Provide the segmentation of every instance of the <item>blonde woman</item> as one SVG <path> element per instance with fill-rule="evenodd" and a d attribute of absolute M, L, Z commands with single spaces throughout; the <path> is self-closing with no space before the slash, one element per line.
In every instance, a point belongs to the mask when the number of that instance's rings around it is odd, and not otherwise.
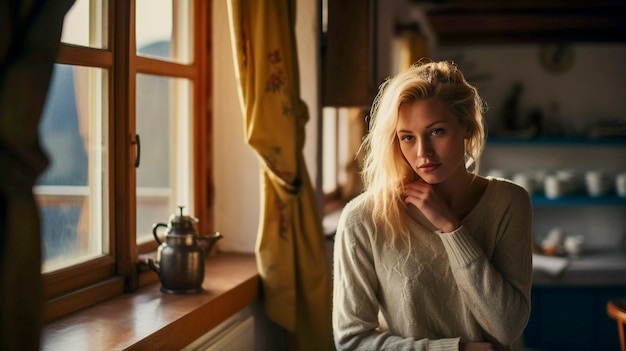
<path fill-rule="evenodd" d="M 454 64 L 446 62 L 420 63 L 388 80 L 382 85 L 371 111 L 370 130 L 362 146 L 365 157 L 362 175 L 366 190 L 344 207 L 335 239 L 334 257 L 333 328 L 337 350 L 509 350 L 523 332 L 530 314 L 530 292 L 532 277 L 532 209 L 528 192 L 511 182 L 477 175 L 480 156 L 484 146 L 483 101 Z"/>

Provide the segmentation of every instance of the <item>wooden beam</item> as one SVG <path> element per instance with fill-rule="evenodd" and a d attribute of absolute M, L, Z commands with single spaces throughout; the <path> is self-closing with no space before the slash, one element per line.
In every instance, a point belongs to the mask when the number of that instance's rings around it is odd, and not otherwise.
<path fill-rule="evenodd" d="M 533 42 L 558 41 L 579 42 L 626 42 L 626 7 L 621 5 L 612 8 L 582 7 L 571 7 L 559 9 L 540 10 L 534 9 L 530 10 L 521 8 L 490 8 L 479 11 L 471 7 L 435 8 L 427 12 L 428 19 L 440 43 L 459 43 L 466 42 L 485 43 L 489 42 L 508 41 L 518 42 L 522 41 Z"/>

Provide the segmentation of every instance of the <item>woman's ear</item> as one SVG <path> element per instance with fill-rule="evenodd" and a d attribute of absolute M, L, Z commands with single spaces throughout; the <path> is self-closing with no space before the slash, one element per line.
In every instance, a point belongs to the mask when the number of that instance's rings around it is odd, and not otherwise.
<path fill-rule="evenodd" d="M 473 133 L 473 127 L 469 124 L 467 124 L 465 128 L 466 128 L 465 134 L 464 138 L 466 139 L 470 139 Z"/>

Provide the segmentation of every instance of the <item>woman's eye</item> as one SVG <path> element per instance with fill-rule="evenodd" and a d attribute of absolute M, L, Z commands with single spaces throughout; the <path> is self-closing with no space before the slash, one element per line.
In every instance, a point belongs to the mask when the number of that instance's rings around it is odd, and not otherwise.
<path fill-rule="evenodd" d="M 403 141 L 413 141 L 414 139 L 415 138 L 411 135 L 402 135 L 401 137 L 400 135 L 400 140 Z"/>
<path fill-rule="evenodd" d="M 442 135 L 444 133 L 444 129 L 440 128 L 435 129 L 431 130 L 431 135 L 435 136 Z"/>

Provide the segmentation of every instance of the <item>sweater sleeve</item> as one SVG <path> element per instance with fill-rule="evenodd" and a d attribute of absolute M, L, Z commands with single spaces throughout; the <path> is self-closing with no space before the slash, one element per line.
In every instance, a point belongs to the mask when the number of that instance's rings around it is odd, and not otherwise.
<path fill-rule="evenodd" d="M 360 210 L 347 206 L 342 213 L 335 238 L 334 249 L 333 284 L 333 331 L 336 350 L 385 350 L 458 351 L 459 343 L 459 338 L 449 338 L 433 340 L 429 339 L 416 340 L 411 337 L 404 337 L 391 334 L 387 331 L 380 330 L 378 316 L 379 307 L 378 292 L 379 282 L 377 277 L 371 238 L 372 230 L 366 221 L 361 220 L 362 214 L 352 212 Z"/>
<path fill-rule="evenodd" d="M 500 197 L 491 205 L 501 209 L 501 218 L 496 221 L 494 237 L 496 243 L 492 256 L 488 258 L 464 225 L 450 233 L 437 232 L 441 238 L 448 254 L 452 271 L 467 306 L 492 340 L 501 345 L 512 345 L 522 334 L 530 315 L 530 292 L 532 281 L 532 209 L 529 196 L 523 189 L 514 187 L 510 197 Z M 494 215 L 485 212 L 485 216 Z"/>

